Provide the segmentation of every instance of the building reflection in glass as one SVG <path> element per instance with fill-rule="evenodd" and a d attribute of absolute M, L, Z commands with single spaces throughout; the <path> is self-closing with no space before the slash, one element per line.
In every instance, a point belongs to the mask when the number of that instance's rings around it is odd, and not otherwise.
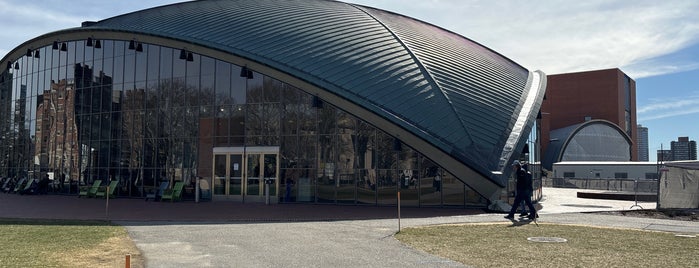
<path fill-rule="evenodd" d="M 141 50 L 129 49 L 129 41 L 101 40 L 101 48 L 86 45 L 84 41 L 66 42 L 66 52 L 49 46 L 38 49 L 42 58 L 25 56 L 17 60 L 20 69 L 6 68 L 0 77 L 0 177 L 37 177 L 49 174 L 60 193 L 77 194 L 77 186 L 90 184 L 95 180 L 119 180 L 118 197 L 143 197 L 164 181 L 172 183 L 180 181 L 191 187 L 197 177 L 213 185 L 213 178 L 238 173 L 237 167 L 214 167 L 214 148 L 253 147 L 279 147 L 279 202 L 299 202 L 376 205 L 397 205 L 397 191 L 402 193 L 402 206 L 483 206 L 485 201 L 469 188 L 423 155 L 372 125 L 297 88 L 268 76 L 227 62 L 194 53 L 190 59 L 180 59 L 178 49 L 143 43 Z M 223 194 L 226 189 L 217 184 L 213 194 Z M 230 184 L 229 188 L 240 192 L 238 185 Z M 265 163 L 274 160 L 265 155 Z"/>

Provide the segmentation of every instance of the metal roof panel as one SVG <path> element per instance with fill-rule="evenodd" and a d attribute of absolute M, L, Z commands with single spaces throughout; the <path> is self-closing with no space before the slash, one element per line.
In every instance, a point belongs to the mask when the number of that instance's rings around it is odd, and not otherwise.
<path fill-rule="evenodd" d="M 467 165 L 485 176 L 497 169 L 504 145 L 522 109 L 530 73 L 525 68 L 469 39 L 432 25 L 407 17 L 381 10 L 334 1 L 316 0 L 264 0 L 252 1 L 236 0 L 230 1 L 212 0 L 180 3 L 131 13 L 103 20 L 83 28 L 105 29 L 132 32 L 171 38 L 223 51 L 267 65 L 322 88 L 381 116 L 432 144 L 441 150 L 457 157 Z M 490 178 L 502 184 L 503 178 Z"/>

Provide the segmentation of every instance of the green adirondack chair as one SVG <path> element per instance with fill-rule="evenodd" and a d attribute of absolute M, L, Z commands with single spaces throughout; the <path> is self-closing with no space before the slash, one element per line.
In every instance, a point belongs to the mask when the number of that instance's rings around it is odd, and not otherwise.
<path fill-rule="evenodd" d="M 97 192 L 102 182 L 102 180 L 95 180 L 93 183 L 93 185 L 89 187 L 85 186 L 81 187 L 78 197 L 86 196 L 87 197 L 94 197 Z"/>
<path fill-rule="evenodd" d="M 26 194 L 30 193 L 29 191 L 33 184 L 35 179 L 29 179 L 24 185 L 21 190 L 19 190 L 18 194 Z"/>
<path fill-rule="evenodd" d="M 160 184 L 159 188 L 152 193 L 147 194 L 145 200 L 146 201 L 148 201 L 148 199 L 156 200 L 157 201 L 162 195 L 166 190 L 168 187 L 169 183 L 168 181 L 164 181 Z"/>
<path fill-rule="evenodd" d="M 106 198 L 106 195 L 108 194 L 110 198 L 114 198 L 115 196 L 115 189 L 116 189 L 118 185 L 118 181 L 111 181 L 108 187 L 108 191 L 110 191 L 107 193 L 107 187 L 99 187 L 98 191 L 95 193 L 95 197 Z"/>
<path fill-rule="evenodd" d="M 12 192 L 17 193 L 25 186 L 26 178 L 22 178 L 15 186 Z"/>
<path fill-rule="evenodd" d="M 184 182 L 179 181 L 181 182 L 176 182 L 172 189 L 167 189 L 163 194 L 161 198 L 161 200 L 170 200 L 172 203 L 176 200 L 181 200 L 182 190 L 183 192 Z"/>

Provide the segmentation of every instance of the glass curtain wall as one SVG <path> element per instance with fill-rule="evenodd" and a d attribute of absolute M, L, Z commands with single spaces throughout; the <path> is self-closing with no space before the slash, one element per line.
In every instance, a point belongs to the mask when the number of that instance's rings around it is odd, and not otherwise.
<path fill-rule="evenodd" d="M 196 178 L 207 179 L 210 185 L 220 171 L 215 169 L 213 151 L 217 147 L 276 146 L 280 148 L 280 202 L 295 202 L 378 205 L 396 205 L 398 191 L 404 206 L 482 206 L 486 202 L 457 179 L 423 155 L 372 125 L 301 90 L 266 75 L 220 60 L 184 50 L 126 40 L 79 40 L 54 44 L 28 51 L 26 55 L 4 66 L 0 81 L 0 176 L 15 178 L 39 178 L 49 174 L 53 193 L 77 194 L 78 187 L 99 180 L 105 185 L 110 181 L 118 181 L 117 195 L 123 197 L 143 197 L 164 182 L 185 182 L 185 198 L 192 198 Z"/>

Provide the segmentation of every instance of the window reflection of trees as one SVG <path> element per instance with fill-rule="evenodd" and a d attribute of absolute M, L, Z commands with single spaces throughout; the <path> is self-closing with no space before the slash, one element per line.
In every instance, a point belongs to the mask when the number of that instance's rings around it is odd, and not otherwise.
<path fill-rule="evenodd" d="M 458 205 L 463 203 L 465 187 L 458 180 L 406 145 L 397 146 L 394 137 L 328 103 L 316 107 L 313 96 L 285 83 L 258 73 L 251 79 L 240 77 L 240 67 L 198 54 L 191 63 L 177 58 L 178 49 L 147 45 L 142 53 L 127 49 L 128 42 L 104 40 L 103 52 L 85 46 L 85 41 L 69 42 L 68 61 L 65 53 L 46 47 L 41 50 L 48 66 L 39 65 L 20 69 L 17 73 L 2 72 L 6 82 L 0 82 L 0 91 L 9 100 L 2 103 L 5 114 L 0 120 L 3 143 L 11 139 L 10 145 L 0 149 L 0 164 L 7 167 L 0 170 L 0 175 L 9 175 L 23 170 L 58 171 L 70 173 L 70 177 L 105 180 L 112 176 L 125 177 L 132 188 L 119 194 L 141 195 L 144 190 L 141 186 L 155 187 L 159 179 L 184 180 L 193 176 L 211 176 L 213 164 L 210 153 L 213 147 L 244 146 L 280 146 L 282 172 L 302 182 L 304 186 L 292 185 L 293 200 L 300 202 L 328 202 L 377 204 L 395 204 L 397 191 L 402 191 L 404 204 L 411 206 L 432 205 Z M 53 81 L 68 81 L 67 87 L 75 86 L 74 123 L 57 130 L 58 113 L 40 112 L 54 96 L 40 95 Z M 42 141 L 46 129 L 64 133 L 64 137 Z M 37 157 L 41 163 L 37 168 L 32 165 Z M 39 128 L 40 122 L 49 124 Z"/>
<path fill-rule="evenodd" d="M 398 153 L 399 157 L 397 174 L 399 187 L 401 195 L 402 204 L 409 206 L 415 206 L 419 205 L 419 186 L 418 157 L 418 153 L 408 146 L 400 145 L 401 150 Z"/>
<path fill-rule="evenodd" d="M 421 205 L 428 206 L 437 206 L 441 205 L 441 178 L 443 173 L 435 163 L 429 159 L 423 156 L 419 157 L 420 163 L 420 183 L 419 181 L 420 188 L 420 199 Z"/>
<path fill-rule="evenodd" d="M 397 179 L 397 153 L 394 149 L 394 144 L 395 138 L 383 132 L 377 132 L 377 149 L 376 153 L 377 159 L 377 195 L 379 204 L 392 204 L 396 203 Z"/>
<path fill-rule="evenodd" d="M 337 194 L 337 200 L 341 203 L 354 203 L 356 198 L 355 193 L 357 175 L 355 173 L 356 149 L 353 140 L 356 140 L 357 119 L 349 114 L 338 109 L 337 116 L 337 129 L 336 150 L 338 158 L 336 165 L 338 173 Z"/>
<path fill-rule="evenodd" d="M 283 84 L 276 80 L 266 77 L 262 78 L 262 84 L 258 78 L 262 75 L 257 75 L 257 80 L 249 79 L 247 94 L 247 101 L 248 101 L 245 125 L 246 129 L 247 143 L 248 146 L 280 146 L 279 139 L 281 133 L 280 114 L 282 110 L 279 96 L 283 88 Z"/>
<path fill-rule="evenodd" d="M 187 174 L 187 168 L 196 168 L 196 146 L 189 138 L 198 136 L 198 108 L 186 105 L 191 101 L 211 96 L 212 90 L 208 89 L 199 90 L 188 86 L 183 79 L 165 79 L 155 83 L 151 83 L 148 89 L 139 89 L 127 90 L 124 95 L 123 131 L 128 153 L 124 156 L 129 164 L 130 174 L 138 174 L 136 181 L 147 179 L 146 186 L 154 186 L 158 180 L 167 179 L 182 180 Z M 156 177 L 144 177 L 140 172 L 140 168 L 159 168 L 157 172 L 148 171 Z M 153 107 L 157 109 L 145 109 L 141 107 Z"/>
<path fill-rule="evenodd" d="M 357 129 L 357 135 L 354 136 L 354 145 L 357 151 L 357 156 L 358 178 L 357 186 L 358 188 L 358 202 L 371 204 L 376 202 L 376 183 L 375 146 L 376 131 L 374 127 L 363 121 L 359 121 Z"/>

